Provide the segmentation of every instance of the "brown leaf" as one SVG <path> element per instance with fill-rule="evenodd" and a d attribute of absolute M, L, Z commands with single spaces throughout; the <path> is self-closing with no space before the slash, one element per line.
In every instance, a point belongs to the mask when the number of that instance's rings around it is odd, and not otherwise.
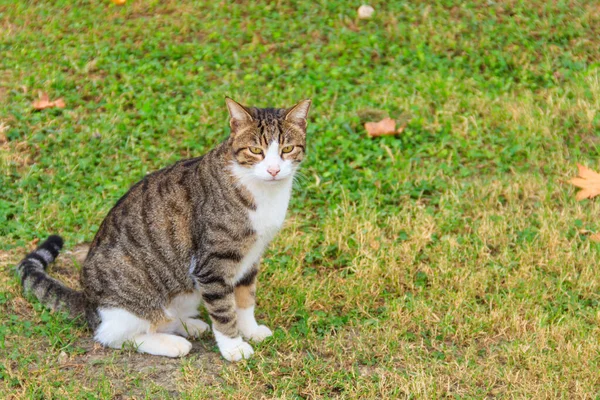
<path fill-rule="evenodd" d="M 595 242 L 600 242 L 600 233 L 595 233 L 589 236 L 589 240 Z"/>
<path fill-rule="evenodd" d="M 7 131 L 9 126 L 2 122 L 0 122 L 0 150 L 8 141 L 8 139 L 5 133 L 3 132 Z"/>
<path fill-rule="evenodd" d="M 39 238 L 36 238 L 32 239 L 29 243 L 29 248 L 30 248 L 34 249 L 38 244 L 40 239 Z"/>
<path fill-rule="evenodd" d="M 42 110 L 48 108 L 64 108 L 66 105 L 62 98 L 52 101 L 50 101 L 47 93 L 41 93 L 40 98 L 32 103 L 32 107 L 37 110 Z"/>
<path fill-rule="evenodd" d="M 582 165 L 577 164 L 579 173 L 579 177 L 576 177 L 568 181 L 575 186 L 582 189 L 576 195 L 576 199 L 580 201 L 587 198 L 592 198 L 600 194 L 600 175 L 592 170 Z"/>
<path fill-rule="evenodd" d="M 368 122 L 364 124 L 365 129 L 370 137 L 376 137 L 386 135 L 394 135 L 400 133 L 404 130 L 404 125 L 396 129 L 396 121 L 390 118 L 385 118 L 378 122 Z"/>

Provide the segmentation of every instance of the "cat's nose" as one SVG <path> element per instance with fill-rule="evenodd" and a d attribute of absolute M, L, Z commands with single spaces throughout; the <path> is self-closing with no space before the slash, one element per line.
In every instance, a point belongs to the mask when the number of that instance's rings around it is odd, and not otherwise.
<path fill-rule="evenodd" d="M 272 165 L 267 168 L 267 172 L 272 176 L 275 177 L 280 171 L 280 167 L 276 165 Z"/>

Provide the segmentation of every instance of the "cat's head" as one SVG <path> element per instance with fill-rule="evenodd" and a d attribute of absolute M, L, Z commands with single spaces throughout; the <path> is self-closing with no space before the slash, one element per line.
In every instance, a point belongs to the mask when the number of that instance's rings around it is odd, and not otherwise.
<path fill-rule="evenodd" d="M 269 182 L 283 181 L 292 178 L 304 157 L 306 148 L 306 133 L 307 117 L 311 102 L 310 100 L 304 100 L 290 108 L 284 109 L 265 108 L 265 109 L 246 107 L 226 97 L 226 101 L 230 116 L 231 135 L 229 141 L 236 169 L 247 179 Z"/>

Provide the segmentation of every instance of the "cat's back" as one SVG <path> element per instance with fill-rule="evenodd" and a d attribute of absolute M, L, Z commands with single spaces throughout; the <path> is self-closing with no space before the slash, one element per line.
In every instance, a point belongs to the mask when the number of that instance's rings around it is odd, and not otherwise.
<path fill-rule="evenodd" d="M 152 228 L 168 230 L 170 224 L 176 224 L 181 229 L 185 223 L 184 218 L 189 217 L 197 194 L 194 185 L 202 157 L 185 160 L 182 160 L 172 165 L 149 174 L 130 188 L 128 192 L 122 196 L 108 213 L 98 231 L 91 245 L 88 258 L 94 256 L 96 248 L 104 246 L 111 247 L 117 245 L 118 239 L 123 238 L 135 245 L 141 245 L 140 241 L 148 234 L 152 233 Z M 181 236 L 177 238 L 189 243 L 189 239 Z M 169 217 L 176 219 L 169 222 Z M 152 239 L 151 235 L 147 239 Z"/>

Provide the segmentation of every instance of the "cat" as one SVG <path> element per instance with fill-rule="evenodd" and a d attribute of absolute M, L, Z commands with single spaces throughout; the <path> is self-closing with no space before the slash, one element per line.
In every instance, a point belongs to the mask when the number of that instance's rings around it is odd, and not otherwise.
<path fill-rule="evenodd" d="M 238 361 L 253 355 L 253 349 L 246 339 L 258 342 L 273 334 L 265 325 L 259 325 L 254 316 L 256 282 L 261 254 L 283 224 L 291 194 L 293 178 L 305 155 L 307 115 L 312 101 L 305 100 L 288 109 L 246 107 L 226 97 L 230 120 L 230 135 L 225 141 L 201 157 L 185 160 L 148 175 L 129 190 L 108 213 L 92 242 L 81 272 L 81 291 L 73 290 L 47 274 L 46 268 L 57 256 L 63 245 L 60 236 L 52 235 L 23 259 L 17 268 L 24 290 L 32 292 L 42 303 L 54 310 L 64 310 L 74 317 L 83 316 L 94 334 L 94 340 L 107 347 L 118 348 L 130 343 L 139 352 L 170 357 L 185 356 L 193 346 L 185 337 L 197 337 L 209 328 L 208 324 L 196 318 L 200 303 L 207 309 L 218 348 L 225 360 Z"/>

